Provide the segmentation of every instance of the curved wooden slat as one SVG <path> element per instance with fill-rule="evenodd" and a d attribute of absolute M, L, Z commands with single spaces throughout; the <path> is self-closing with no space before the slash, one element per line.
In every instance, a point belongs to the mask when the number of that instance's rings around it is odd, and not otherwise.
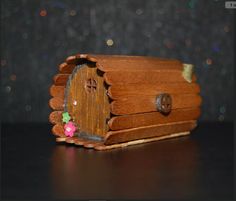
<path fill-rule="evenodd" d="M 49 117 L 49 121 L 53 124 L 58 124 L 62 123 L 62 115 L 63 111 L 52 111 L 54 112 L 50 113 Z"/>
<path fill-rule="evenodd" d="M 82 145 L 87 148 L 95 148 L 93 147 L 101 145 L 104 143 L 100 142 L 92 141 L 88 141 Z"/>
<path fill-rule="evenodd" d="M 78 60 L 79 59 L 75 56 L 70 56 L 66 58 L 66 63 L 69 64 L 77 64 Z"/>
<path fill-rule="evenodd" d="M 54 97 L 55 98 L 51 98 L 49 101 L 49 106 L 54 110 L 63 110 L 64 108 L 64 100 L 62 98 Z"/>
<path fill-rule="evenodd" d="M 69 67 L 64 64 L 75 65 L 77 65 L 80 61 L 81 60 L 86 60 L 89 62 L 97 62 L 98 66 L 97 64 L 98 69 L 104 72 L 113 71 L 118 71 L 122 70 L 123 71 L 135 69 L 136 70 L 147 70 L 168 69 L 182 69 L 182 64 L 179 60 L 173 59 L 160 58 L 144 56 L 136 56 L 114 55 L 103 55 L 83 54 L 79 54 L 71 56 L 70 56 L 66 58 L 66 62 L 62 64 L 61 64 L 60 68 L 59 68 L 61 72 L 71 72 L 70 70 L 66 71 L 62 70 Z"/>
<path fill-rule="evenodd" d="M 66 73 L 70 74 L 68 73 L 72 73 L 73 70 L 76 65 L 77 64 L 68 64 L 65 62 L 59 65 L 59 69 L 60 73 L 68 74 Z"/>
<path fill-rule="evenodd" d="M 116 100 L 111 103 L 111 113 L 117 115 L 134 114 L 138 113 L 151 112 L 157 111 L 156 106 L 156 96 L 150 96 L 142 97 L 138 96 L 136 97 L 129 97 L 122 99 Z M 201 103 L 202 99 L 201 98 L 198 94 L 173 94 L 172 96 L 171 94 L 172 100 L 172 110 L 176 109 L 185 108 L 199 107 Z"/>
<path fill-rule="evenodd" d="M 97 59 L 101 57 L 101 56 L 105 56 L 103 55 L 98 55 L 84 54 L 78 54 L 77 53 L 76 58 L 81 60 L 82 59 L 86 59 L 88 61 L 93 62 L 97 62 Z"/>
<path fill-rule="evenodd" d="M 137 128 L 127 129 L 116 131 L 109 131 L 106 136 L 104 145 L 109 145 L 117 143 L 126 142 L 131 140 L 135 140 L 140 139 L 166 135 L 174 133 L 186 132 L 191 130 L 195 128 L 197 124 L 196 125 L 196 121 L 187 121 L 183 122 L 178 122 L 165 124 L 161 124 L 152 126 L 141 127 Z"/>
<path fill-rule="evenodd" d="M 188 108 L 186 109 L 178 109 L 174 110 L 168 115 L 164 115 L 158 112 L 154 112 L 138 114 L 120 116 L 116 116 L 111 118 L 108 122 L 109 128 L 112 130 L 121 130 L 131 128 L 147 126 L 161 124 L 175 122 L 191 120 L 196 120 L 200 115 L 200 108 Z"/>
<path fill-rule="evenodd" d="M 116 71 L 106 72 L 104 75 L 105 82 L 109 85 L 126 84 L 141 84 L 139 83 L 146 84 L 153 84 L 157 85 L 157 83 L 161 82 L 176 83 L 183 82 L 187 82 L 182 75 L 182 71 L 180 70 L 160 70 L 158 71 L 145 71 L 141 72 L 135 71 L 126 71 L 128 72 Z M 196 82 L 196 78 L 194 75 L 192 81 L 192 82 Z"/>
<path fill-rule="evenodd" d="M 143 96 L 161 94 L 159 93 L 179 94 L 198 93 L 200 92 L 200 88 L 198 84 L 194 83 L 161 83 L 156 85 L 150 84 L 134 84 L 114 85 L 110 86 L 108 90 L 108 94 L 110 98 L 115 99 L 123 98 L 129 96 Z"/>
<path fill-rule="evenodd" d="M 112 149 L 117 148 L 121 148 L 126 147 L 132 145 L 136 145 L 151 142 L 158 141 L 171 138 L 175 138 L 177 137 L 189 135 L 190 133 L 188 130 L 187 132 L 173 133 L 170 134 L 157 137 L 146 138 L 142 139 L 134 140 L 126 142 L 114 144 L 110 145 L 98 144 L 94 146 L 94 149 L 99 151 Z"/>
<path fill-rule="evenodd" d="M 82 146 L 88 141 L 86 139 L 78 138 L 74 140 L 74 144 L 81 146 Z"/>
<path fill-rule="evenodd" d="M 71 74 L 58 74 L 53 77 L 54 83 L 54 85 L 65 86 L 68 79 L 70 75 Z"/>
<path fill-rule="evenodd" d="M 52 129 L 52 133 L 57 136 L 64 137 L 66 137 L 64 133 L 64 129 L 62 124 L 58 124 L 54 125 Z"/>
<path fill-rule="evenodd" d="M 67 138 L 68 137 L 57 137 L 56 140 L 56 142 L 65 142 Z"/>
<path fill-rule="evenodd" d="M 60 86 L 52 85 L 50 88 L 50 95 L 54 97 L 58 97 L 63 98 L 64 96 L 65 90 L 65 86 Z"/>
<path fill-rule="evenodd" d="M 147 71 L 149 70 L 168 69 L 178 69 L 182 70 L 183 67 L 182 62 L 172 59 L 167 59 L 151 57 L 137 56 L 123 56 L 115 55 L 111 56 L 101 55 L 97 58 L 97 64 L 98 69 L 104 72 L 115 71 L 122 71 L 139 70 L 143 70 Z"/>
<path fill-rule="evenodd" d="M 180 62 L 180 61 L 176 59 L 164 58 L 152 56 L 141 56 L 135 55 L 137 56 L 131 55 L 113 55 L 99 54 L 78 54 L 80 58 L 81 56 L 82 55 L 83 55 L 83 58 L 92 57 L 97 59 L 95 60 L 107 60 L 108 62 L 114 60 L 135 60 L 143 62 L 148 61 L 155 61 L 172 62 Z"/>
<path fill-rule="evenodd" d="M 75 137 L 67 137 L 66 142 L 72 144 L 76 143 L 75 142 L 75 139 L 76 141 L 78 137 L 74 136 Z"/>

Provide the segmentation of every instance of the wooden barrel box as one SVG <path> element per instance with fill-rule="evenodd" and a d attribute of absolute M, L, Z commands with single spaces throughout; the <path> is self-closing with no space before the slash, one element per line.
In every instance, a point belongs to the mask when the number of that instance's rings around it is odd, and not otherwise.
<path fill-rule="evenodd" d="M 148 142 L 180 136 L 187 135 L 196 127 L 201 105 L 200 88 L 196 81 L 196 76 L 193 71 L 193 65 L 189 64 L 183 64 L 180 60 L 140 56 L 97 55 L 81 54 L 68 57 L 65 62 L 59 65 L 59 72 L 53 78 L 54 83 L 50 88 L 50 93 L 52 97 L 49 101 L 49 105 L 54 111 L 50 114 L 49 119 L 53 125 L 52 129 L 52 133 L 57 136 L 56 141 L 69 143 L 99 150 L 104 150 Z"/>

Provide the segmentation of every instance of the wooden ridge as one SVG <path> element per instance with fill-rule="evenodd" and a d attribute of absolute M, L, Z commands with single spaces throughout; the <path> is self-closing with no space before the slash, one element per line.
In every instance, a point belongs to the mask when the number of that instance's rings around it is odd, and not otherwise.
<path fill-rule="evenodd" d="M 75 140 L 74 139 L 74 143 L 77 145 L 83 146 L 88 140 L 81 138 L 79 138 Z"/>
<path fill-rule="evenodd" d="M 64 129 L 62 124 L 58 124 L 54 125 L 52 129 L 52 133 L 57 136 L 64 137 L 66 137 L 64 133 Z"/>
<path fill-rule="evenodd" d="M 66 58 L 66 63 L 69 64 L 73 64 L 77 65 L 78 59 L 75 55 L 71 56 L 70 56 Z"/>
<path fill-rule="evenodd" d="M 133 69 L 138 70 L 147 70 L 168 69 L 182 69 L 182 64 L 183 63 L 178 60 L 174 59 L 158 58 L 149 56 L 139 56 L 117 55 L 103 55 L 83 54 L 79 54 L 67 57 L 65 62 L 60 65 L 59 68 L 60 72 L 65 73 L 71 73 L 75 65 L 82 62 L 83 63 L 92 62 L 97 63 L 97 65 L 98 69 L 104 72 L 113 71 L 128 70 L 128 71 Z M 125 66 L 126 68 L 123 67 Z"/>
<path fill-rule="evenodd" d="M 149 126 L 136 128 L 120 130 L 118 131 L 109 131 L 106 136 L 105 139 L 105 145 L 109 145 L 119 143 L 126 142 L 132 140 L 136 140 L 140 139 L 153 137 L 162 136 L 174 133 L 186 132 L 191 130 L 195 128 L 197 124 L 196 125 L 196 121 L 186 121 L 184 122 L 179 122 Z"/>
<path fill-rule="evenodd" d="M 129 96 L 141 96 L 154 95 L 163 93 L 176 94 L 178 94 L 199 93 L 200 92 L 200 88 L 198 84 L 194 83 L 177 83 L 179 84 L 173 83 L 161 83 L 157 85 L 149 84 L 134 84 L 114 85 L 110 86 L 108 90 L 108 94 L 110 98 L 115 99 L 123 98 Z"/>
<path fill-rule="evenodd" d="M 54 86 L 55 85 L 65 86 L 68 79 L 70 75 L 71 74 L 58 74 L 53 77 L 54 82 Z"/>
<path fill-rule="evenodd" d="M 86 58 L 91 61 L 92 57 L 94 62 L 99 62 L 97 61 L 101 60 L 109 62 L 115 60 L 135 60 L 143 62 L 148 61 L 159 61 L 176 62 L 180 62 L 179 60 L 175 59 L 163 58 L 152 56 L 143 56 L 125 55 L 117 55 L 95 54 L 77 54 L 76 57 L 79 58 Z"/>
<path fill-rule="evenodd" d="M 68 64 L 65 62 L 59 65 L 59 69 L 60 73 L 64 74 L 68 74 L 72 73 L 73 70 L 76 65 L 77 64 Z"/>
<path fill-rule="evenodd" d="M 188 132 L 173 133 L 166 135 L 155 137 L 148 138 L 135 140 L 130 141 L 126 142 L 120 143 L 109 145 L 105 145 L 101 143 L 102 144 L 95 144 L 94 149 L 99 151 L 112 149 L 117 148 L 123 148 L 128 146 L 141 144 L 146 143 L 157 141 L 163 140 L 171 138 L 177 138 L 175 137 L 185 136 L 190 134 L 190 132 L 186 131 Z M 62 140 L 64 140 L 63 137 Z"/>
<path fill-rule="evenodd" d="M 78 140 L 78 137 L 76 136 L 72 136 L 74 137 L 67 137 L 65 141 L 70 144 L 73 144 L 74 143 L 77 138 Z"/>
<path fill-rule="evenodd" d="M 142 56 L 137 56 L 115 55 L 104 55 L 82 54 L 78 54 L 71 56 L 67 57 L 65 62 L 60 65 L 59 68 L 60 72 L 65 73 L 71 73 L 73 69 L 76 65 L 82 61 L 84 62 L 82 63 L 92 62 L 97 63 L 97 65 L 98 69 L 104 72 L 113 71 L 118 71 L 123 70 L 121 71 L 138 70 L 147 70 L 170 69 L 182 69 L 183 67 L 182 62 L 178 61 L 180 60 L 172 59 L 161 58 Z"/>
<path fill-rule="evenodd" d="M 50 88 L 50 95 L 54 97 L 57 97 L 64 98 L 65 88 L 65 86 L 60 86 L 52 85 Z"/>
<path fill-rule="evenodd" d="M 100 57 L 97 61 L 97 68 L 102 71 L 104 72 L 115 71 L 128 71 L 133 70 L 137 71 L 142 70 L 146 71 L 151 70 L 153 71 L 165 69 L 168 70 L 172 70 L 176 69 L 181 70 L 183 69 L 183 65 L 180 61 L 176 60 L 160 59 L 155 58 L 137 57 L 128 57 L 124 58 L 114 57 L 110 57 L 104 58 Z"/>
<path fill-rule="evenodd" d="M 132 71 L 124 72 L 120 71 L 116 71 L 106 72 L 104 75 L 105 82 L 109 85 L 122 84 L 141 84 L 139 83 L 146 84 L 156 84 L 159 82 L 166 82 L 170 83 L 187 82 L 183 77 L 182 75 L 182 71 L 178 70 L 162 70 L 158 71 L 142 71 L 144 72 Z M 196 82 L 196 76 L 193 76 L 192 82 Z"/>
<path fill-rule="evenodd" d="M 64 100 L 63 99 L 58 97 L 53 97 L 55 98 L 51 98 L 49 101 L 49 106 L 54 110 L 63 110 L 64 108 Z"/>
<path fill-rule="evenodd" d="M 54 112 L 50 113 L 49 118 L 50 123 L 54 124 L 58 124 L 62 123 L 62 115 L 63 111 L 52 111 Z"/>
<path fill-rule="evenodd" d="M 100 145 L 104 145 L 103 142 L 95 141 L 88 140 L 76 137 L 78 138 L 76 139 L 74 139 L 74 144 L 86 147 L 87 148 L 94 148 L 96 146 Z"/>
<path fill-rule="evenodd" d="M 168 115 L 164 115 L 158 112 L 154 112 L 138 114 L 120 116 L 116 116 L 111 118 L 108 122 L 109 128 L 112 130 L 120 130 L 138 127 L 148 126 L 152 125 L 163 124 L 167 123 L 183 121 L 192 120 L 196 120 L 200 115 L 200 108 L 188 108 L 186 109 L 178 109 L 174 110 Z"/>
<path fill-rule="evenodd" d="M 170 138 L 175 138 L 177 137 L 189 135 L 190 132 L 188 130 L 187 132 L 173 133 L 161 136 L 134 140 L 126 142 L 109 145 L 104 145 L 104 143 L 102 142 L 93 141 L 89 140 L 86 140 L 82 138 L 76 137 L 68 138 L 70 137 L 58 137 L 56 138 L 56 142 L 60 142 L 58 143 L 65 142 L 70 144 L 74 144 L 78 146 L 82 146 L 86 148 L 92 148 L 99 151 L 104 150 L 108 150 L 116 148 L 123 148 L 128 146 L 141 144 L 151 142 L 162 140 Z"/>
<path fill-rule="evenodd" d="M 129 97 L 112 101 L 110 109 L 110 112 L 115 115 L 120 115 L 133 114 L 140 113 L 153 112 L 157 111 L 156 106 L 156 96 L 148 96 L 142 97 L 138 96 L 134 97 Z M 198 94 L 173 94 L 172 96 L 171 94 L 172 100 L 172 111 L 176 109 L 185 108 L 199 107 L 201 103 L 202 99 L 201 98 Z"/>

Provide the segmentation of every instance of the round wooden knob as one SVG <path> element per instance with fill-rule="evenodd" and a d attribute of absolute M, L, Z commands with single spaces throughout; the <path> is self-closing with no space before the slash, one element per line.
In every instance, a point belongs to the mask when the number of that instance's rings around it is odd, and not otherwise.
<path fill-rule="evenodd" d="M 171 111 L 172 105 L 172 99 L 170 95 L 166 93 L 164 93 L 159 95 L 158 94 L 156 101 L 157 110 L 162 113 L 167 114 Z"/>

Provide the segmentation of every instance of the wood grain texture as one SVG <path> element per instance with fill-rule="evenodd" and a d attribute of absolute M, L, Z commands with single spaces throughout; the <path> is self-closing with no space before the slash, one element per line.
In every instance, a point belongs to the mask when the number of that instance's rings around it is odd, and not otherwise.
<path fill-rule="evenodd" d="M 138 84 L 129 84 L 117 85 L 113 85 L 109 87 L 108 92 L 109 97 L 113 99 L 117 99 L 126 97 L 131 96 L 145 96 L 161 94 L 161 93 L 178 94 L 198 93 L 200 92 L 200 88 L 198 84 L 194 83 L 168 83 L 148 84 L 144 84 L 140 83 Z"/>
<path fill-rule="evenodd" d="M 96 146 L 104 145 L 103 142 L 93 141 L 78 137 L 71 137 L 73 138 L 69 138 L 65 139 L 63 138 L 62 137 L 61 142 L 66 141 L 68 143 L 77 145 L 86 147 L 87 148 L 94 148 Z M 60 140 L 59 141 L 60 143 Z"/>
<path fill-rule="evenodd" d="M 126 60 L 130 61 L 145 62 L 155 62 L 160 61 L 165 62 L 180 63 L 182 62 L 176 59 L 164 58 L 155 57 L 151 56 L 143 56 L 125 55 L 114 55 L 96 54 L 82 54 L 80 53 L 75 55 L 77 59 L 88 59 L 89 61 L 96 62 L 102 61 L 105 62 L 118 61 L 122 60 L 128 61 Z"/>
<path fill-rule="evenodd" d="M 63 110 L 64 108 L 64 100 L 63 99 L 58 97 L 53 97 L 55 98 L 51 98 L 49 101 L 49 106 L 54 110 Z"/>
<path fill-rule="evenodd" d="M 122 115 L 151 112 L 157 111 L 156 106 L 156 96 L 144 96 L 146 97 L 138 96 L 132 96 L 134 97 L 129 97 L 112 101 L 110 109 L 111 113 L 115 115 Z M 173 94 L 171 95 L 172 99 L 172 110 L 183 108 L 187 108 L 198 107 L 200 106 L 202 100 L 200 96 L 197 94 Z"/>
<path fill-rule="evenodd" d="M 79 54 L 71 56 L 70 56 L 66 58 L 66 62 L 65 62 L 59 66 L 59 68 L 60 72 L 67 73 L 72 73 L 71 68 L 73 68 L 73 65 L 77 65 L 82 60 L 84 60 L 84 63 L 91 62 L 97 63 L 97 65 L 98 69 L 104 72 L 112 71 L 129 70 L 135 69 L 136 70 L 147 70 L 168 69 L 180 69 L 182 68 L 182 64 L 183 63 L 178 60 L 172 59 L 160 58 L 144 56 L 136 56 L 114 55 L 103 55 L 83 54 Z M 123 67 L 125 66 L 126 68 Z"/>
<path fill-rule="evenodd" d="M 64 133 L 64 129 L 62 124 L 58 124 L 54 125 L 52 129 L 52 133 L 57 136 L 64 137 L 66 137 Z"/>
<path fill-rule="evenodd" d="M 174 133 L 186 132 L 190 131 L 196 127 L 196 121 L 186 121 L 182 122 L 178 122 L 165 124 L 161 124 L 152 126 L 141 127 L 137 128 L 127 129 L 116 131 L 109 131 L 106 136 L 105 139 L 105 145 L 109 145 L 134 140 L 159 136 L 162 136 Z"/>
<path fill-rule="evenodd" d="M 109 103 L 109 99 L 106 94 L 106 90 L 104 84 L 103 76 L 99 75 L 96 67 L 92 67 L 86 64 L 85 63 L 82 67 L 77 70 L 73 76 L 73 78 L 70 82 L 69 92 L 67 100 L 68 104 L 68 111 L 72 117 L 79 126 L 81 132 L 84 132 L 93 135 L 93 134 L 103 136 L 108 132 L 108 126 L 105 119 L 110 118 Z M 93 91 L 88 91 L 86 82 L 91 79 L 96 83 L 96 89 Z M 77 101 L 77 105 L 73 105 L 73 101 Z"/>
<path fill-rule="evenodd" d="M 76 65 L 77 64 L 68 64 L 65 62 L 59 65 L 59 69 L 60 73 L 64 74 L 68 74 L 72 73 L 73 70 Z"/>
<path fill-rule="evenodd" d="M 50 113 L 49 118 L 50 123 L 54 124 L 58 124 L 62 123 L 62 115 L 63 111 L 52 111 L 54 112 Z"/>
<path fill-rule="evenodd" d="M 139 70 L 146 71 L 152 70 L 153 71 L 165 69 L 166 70 L 173 70 L 175 69 L 182 70 L 183 66 L 181 62 L 177 60 L 163 59 L 148 57 L 121 57 L 117 56 L 115 57 L 108 57 L 104 58 L 100 57 L 97 60 L 97 65 L 98 69 L 104 72 L 115 71 L 130 71 L 134 70 L 139 71 Z"/>
<path fill-rule="evenodd" d="M 82 146 L 89 140 L 78 138 L 75 140 L 74 141 L 75 146 L 76 145 Z"/>
<path fill-rule="evenodd" d="M 50 95 L 54 97 L 57 97 L 64 98 L 65 86 L 60 86 L 52 85 L 50 88 Z"/>
<path fill-rule="evenodd" d="M 111 145 L 97 144 L 94 146 L 94 149 L 100 151 L 113 149 L 118 148 L 123 148 L 128 146 L 141 144 L 151 142 L 163 140 L 171 138 L 177 138 L 175 137 L 185 136 L 190 134 L 190 132 L 181 132 L 179 133 L 175 133 L 162 136 L 156 137 L 146 138 L 144 139 L 134 140 L 126 142 L 114 144 Z"/>
<path fill-rule="evenodd" d="M 65 86 L 70 74 L 58 74 L 53 77 L 54 83 L 54 85 Z"/>
<path fill-rule="evenodd" d="M 124 71 L 116 71 L 106 72 L 104 75 L 105 82 L 109 85 L 128 84 L 141 84 L 139 83 L 146 84 L 153 84 L 157 85 L 160 82 L 176 83 L 181 82 L 188 82 L 183 78 L 181 70 L 168 70 L 150 71 L 146 71 L 140 72 L 133 70 L 135 71 L 122 72 Z M 194 76 L 193 75 L 192 82 L 196 82 L 196 77 Z"/>
<path fill-rule="evenodd" d="M 77 58 L 93 58 L 97 60 L 95 61 L 101 60 L 109 62 L 113 60 L 134 60 L 143 62 L 147 61 L 151 62 L 152 61 L 163 61 L 180 62 L 180 61 L 176 59 L 164 58 L 149 56 L 144 56 L 126 55 L 114 55 L 96 54 L 76 54 Z"/>
<path fill-rule="evenodd" d="M 103 55 L 83 54 L 76 54 L 78 55 L 68 57 L 66 60 L 67 65 L 68 64 L 77 64 L 84 60 L 84 63 L 91 62 L 97 63 L 97 68 L 102 71 L 104 72 L 113 71 L 128 70 L 128 71 L 133 69 L 138 70 L 151 70 L 164 69 L 162 68 L 169 69 L 180 69 L 182 68 L 182 64 L 183 63 L 178 60 L 172 59 L 160 58 L 144 56 L 137 56 L 115 55 Z"/>
<path fill-rule="evenodd" d="M 58 137 L 56 138 L 56 142 L 60 143 L 63 142 L 80 146 L 82 146 L 86 148 L 92 148 L 99 151 L 106 150 L 114 149 L 115 148 L 123 148 L 128 146 L 141 144 L 151 142 L 172 138 L 189 135 L 190 132 L 187 131 L 187 132 L 174 133 L 165 135 L 163 136 L 154 137 L 142 139 L 134 140 L 126 142 L 109 145 L 106 145 L 102 142 L 93 141 L 80 138 L 76 137 L 68 138 L 70 137 Z"/>
<path fill-rule="evenodd" d="M 111 118 L 108 122 L 109 128 L 112 130 L 120 130 L 139 127 L 154 125 L 163 124 L 167 123 L 183 121 L 192 120 L 196 120 L 200 115 L 200 108 L 189 108 L 185 109 L 178 109 L 174 110 L 168 115 L 164 115 L 158 112 L 154 112 L 138 114 L 120 116 L 116 116 Z"/>

